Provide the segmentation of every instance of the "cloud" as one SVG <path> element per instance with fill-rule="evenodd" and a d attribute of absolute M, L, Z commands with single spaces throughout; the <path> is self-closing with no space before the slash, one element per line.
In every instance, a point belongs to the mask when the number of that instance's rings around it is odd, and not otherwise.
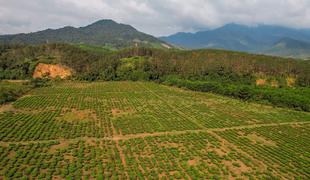
<path fill-rule="evenodd" d="M 86 25 L 100 19 L 112 19 L 122 23 L 129 24 L 144 32 L 152 34 L 157 36 L 170 34 L 181 31 L 196 31 L 202 29 L 218 27 L 228 23 L 236 23 L 248 25 L 266 24 L 279 25 L 297 28 L 310 28 L 310 0 L 190 0 L 105 0 L 29 0 L 25 1 L 15 0 L 0 0 L 0 34 L 8 34 L 24 32 L 31 32 L 48 28 L 57 28 L 69 25 L 78 27 Z"/>

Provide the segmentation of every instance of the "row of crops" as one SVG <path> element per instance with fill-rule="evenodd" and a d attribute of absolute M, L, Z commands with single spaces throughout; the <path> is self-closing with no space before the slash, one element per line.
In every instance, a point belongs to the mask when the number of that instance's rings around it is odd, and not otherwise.
<path fill-rule="evenodd" d="M 32 90 L 29 94 L 15 101 L 10 111 L 0 112 L 0 179 L 27 179 L 31 178 L 46 179 L 58 178 L 77 179 L 220 179 L 251 178 L 249 179 L 286 178 L 294 177 L 308 180 L 310 172 L 307 168 L 310 163 L 309 146 L 310 114 L 305 112 L 301 112 L 244 102 L 212 94 L 192 92 L 151 83 L 135 82 L 100 82 L 92 83 L 70 82 L 61 82 L 51 86 Z M 224 129 L 231 127 L 247 126 L 255 125 L 251 128 L 235 129 Z M 149 136 L 158 132 L 168 132 L 171 135 Z M 288 125 L 275 126 L 275 123 L 292 123 Z M 259 126 L 273 123 L 272 127 L 259 127 Z M 291 126 L 296 122 L 302 122 L 302 124 Z M 140 136 L 130 136 L 135 134 Z"/>
<path fill-rule="evenodd" d="M 49 134 L 43 136 L 41 131 L 38 130 L 39 139 L 50 139 L 58 137 L 75 138 L 79 136 L 98 137 L 111 137 L 113 133 L 126 135 L 127 134 L 149 133 L 171 131 L 194 130 L 206 128 L 220 128 L 244 125 L 274 123 L 306 121 L 310 119 L 309 113 L 293 111 L 285 109 L 276 108 L 244 102 L 210 94 L 196 93 L 176 89 L 151 83 L 112 82 L 106 83 L 76 83 L 71 82 L 58 84 L 51 87 L 36 89 L 26 96 L 16 101 L 13 105 L 18 111 L 14 113 L 8 113 L 0 117 L 8 125 L 0 124 L 0 129 L 7 128 L 2 131 L 21 131 L 29 126 L 52 127 L 54 128 L 45 128 Z M 72 112 L 77 112 L 77 114 L 84 114 L 80 111 L 91 111 L 92 117 L 81 120 L 73 120 L 67 121 L 66 114 Z M 30 136 L 25 135 L 23 139 L 15 139 L 18 140 L 31 140 Z M 55 136 L 50 131 L 63 131 Z M 10 141 L 14 141 L 14 137 L 8 137 Z M 4 132 L 2 136 L 8 135 Z M 79 117 L 73 118 L 70 119 L 79 119 Z M 43 121 L 41 124 L 35 123 Z"/>
<path fill-rule="evenodd" d="M 310 152 L 309 150 L 310 138 L 309 134 L 310 130 L 310 124 L 305 124 L 301 126 L 299 125 L 291 126 L 287 125 L 272 127 L 261 127 L 252 129 L 234 130 L 230 130 L 224 131 L 220 133 L 221 137 L 227 140 L 232 143 L 255 158 L 260 160 L 269 166 L 270 171 L 274 171 L 280 174 L 284 178 L 289 179 L 292 177 L 300 177 L 300 179 L 310 179 L 310 171 L 309 167 L 310 163 Z M 253 138 L 253 133 L 258 137 L 263 137 L 266 139 L 257 138 Z"/>
<path fill-rule="evenodd" d="M 60 143 L 58 140 L 53 142 L 45 143 L 34 143 L 25 145 L 17 144 L 12 144 L 7 147 L 0 147 L 1 156 L 0 157 L 0 177 L 5 177 L 13 179 L 27 179 L 31 178 L 46 179 L 58 178 L 81 179 L 82 177 L 86 179 L 95 178 L 104 179 L 102 177 L 119 179 L 121 177 L 126 177 L 125 171 L 120 160 L 120 156 L 113 141 L 103 141 L 91 142 L 79 141 L 71 143 Z"/>
<path fill-rule="evenodd" d="M 290 137 L 274 135 L 270 136 L 260 136 L 266 138 L 271 138 L 276 144 L 276 146 L 272 146 L 261 143 L 250 143 L 250 140 L 246 138 L 247 133 L 261 133 L 268 132 L 269 129 L 257 128 L 242 130 L 242 136 L 245 140 L 233 140 L 234 137 L 241 137 L 240 132 L 236 134 L 230 135 L 237 132 L 227 131 L 222 132 L 219 134 L 231 143 L 226 143 L 210 134 L 205 132 L 195 133 L 187 133 L 179 135 L 168 135 L 153 137 L 136 138 L 117 142 L 108 140 L 51 141 L 44 143 L 14 144 L 0 146 L 0 177 L 20 179 L 36 178 L 43 179 L 59 178 L 76 179 L 128 179 L 223 179 L 241 178 L 258 179 L 282 178 L 289 179 L 294 178 L 305 179 L 309 179 L 309 150 L 306 145 L 310 143 L 309 138 L 304 136 L 309 127 L 303 128 L 296 128 L 285 126 L 279 126 L 275 128 L 282 131 L 286 135 Z"/>

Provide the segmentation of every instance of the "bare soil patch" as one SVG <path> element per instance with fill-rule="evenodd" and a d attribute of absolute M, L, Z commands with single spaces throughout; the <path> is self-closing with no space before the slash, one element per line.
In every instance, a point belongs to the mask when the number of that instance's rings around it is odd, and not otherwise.
<path fill-rule="evenodd" d="M 95 140 L 93 139 L 86 139 L 86 143 L 91 146 L 96 146 L 97 145 Z"/>
<path fill-rule="evenodd" d="M 261 144 L 271 146 L 276 146 L 276 143 L 270 140 L 265 139 L 265 138 L 254 133 L 250 134 L 249 133 L 246 137 L 252 141 L 253 143 L 257 144 Z"/>
<path fill-rule="evenodd" d="M 49 64 L 39 63 L 36 67 L 33 74 L 33 78 L 41 78 L 45 76 L 52 78 L 61 77 L 59 78 L 64 79 L 72 75 L 72 70 L 67 67 L 57 64 Z"/>
<path fill-rule="evenodd" d="M 273 87 L 277 87 L 275 88 L 279 87 L 279 85 L 278 81 L 274 80 L 271 81 L 271 86 Z"/>
<path fill-rule="evenodd" d="M 83 121 L 87 122 L 88 121 L 96 120 L 97 118 L 96 113 L 93 111 L 89 109 L 84 110 L 68 109 L 63 109 L 62 116 L 57 119 L 62 119 L 68 122 Z"/>
<path fill-rule="evenodd" d="M 92 102 L 96 101 L 96 98 L 91 97 L 87 97 L 83 99 L 83 101 L 88 102 Z"/>
<path fill-rule="evenodd" d="M 15 151 L 11 151 L 8 156 L 10 158 L 11 158 L 15 157 L 16 153 Z"/>
<path fill-rule="evenodd" d="M 52 179 L 55 180 L 59 180 L 64 179 L 60 176 L 53 176 Z"/>
<path fill-rule="evenodd" d="M 293 77 L 289 77 L 285 80 L 287 81 L 287 86 L 292 87 L 295 85 L 296 80 L 297 79 Z"/>
<path fill-rule="evenodd" d="M 238 160 L 233 162 L 231 161 L 225 161 L 227 160 L 223 161 L 224 165 L 227 167 L 228 167 L 229 170 L 233 172 L 239 176 L 243 175 L 241 174 L 243 173 L 252 171 L 251 170 L 251 168 L 246 166 L 242 161 Z M 238 166 L 235 165 L 237 164 Z"/>
<path fill-rule="evenodd" d="M 74 157 L 70 154 L 64 154 L 64 159 L 66 159 L 70 161 L 73 161 L 74 159 Z"/>
<path fill-rule="evenodd" d="M 60 143 L 56 145 L 51 146 L 51 148 L 49 150 L 50 154 L 51 153 L 57 152 L 57 150 L 64 149 L 69 147 L 69 143 L 65 141 L 60 141 Z"/>
<path fill-rule="evenodd" d="M 0 113 L 11 111 L 15 111 L 15 109 L 11 103 L 7 104 L 5 104 L 0 106 Z"/>
<path fill-rule="evenodd" d="M 226 155 L 228 154 L 221 149 L 219 148 L 214 148 L 214 152 L 220 156 L 223 157 L 225 155 Z"/>
<path fill-rule="evenodd" d="M 196 159 L 190 159 L 192 160 L 188 160 L 188 164 L 191 166 L 193 166 L 197 164 L 198 160 Z"/>
<path fill-rule="evenodd" d="M 256 82 L 257 87 L 258 86 L 262 86 L 266 85 L 267 81 L 264 79 L 257 79 Z"/>
<path fill-rule="evenodd" d="M 115 108 L 111 110 L 112 116 L 114 117 L 118 117 L 123 116 L 130 115 L 136 112 L 135 111 L 134 109 L 119 110 L 121 109 Z"/>

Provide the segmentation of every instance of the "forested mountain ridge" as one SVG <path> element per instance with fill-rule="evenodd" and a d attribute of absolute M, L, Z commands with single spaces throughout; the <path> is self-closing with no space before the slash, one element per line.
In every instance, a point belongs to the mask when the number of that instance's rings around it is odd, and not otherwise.
<path fill-rule="evenodd" d="M 88 78 L 108 80 L 119 79 L 116 72 L 118 66 L 122 63 L 120 59 L 135 57 L 143 57 L 143 60 L 139 62 L 143 71 L 148 73 L 148 78 L 155 79 L 168 75 L 179 75 L 186 78 L 201 78 L 210 74 L 215 73 L 223 75 L 230 75 L 243 77 L 279 77 L 277 78 L 292 76 L 310 86 L 310 61 L 297 61 L 294 59 L 289 59 L 278 57 L 251 54 L 233 51 L 215 50 L 169 50 L 153 48 L 131 48 L 119 50 L 113 50 L 103 49 L 101 53 L 97 48 L 90 46 L 87 48 L 74 45 L 62 44 L 46 44 L 36 46 L 20 45 L 8 45 L 0 46 L 0 79 L 18 79 L 31 78 L 32 73 L 34 66 L 38 63 L 57 63 L 68 66 L 77 72 L 76 76 L 83 78 Z M 92 47 L 96 51 L 91 51 Z"/>
<path fill-rule="evenodd" d="M 140 32 L 131 26 L 130 25 L 120 24 L 112 20 L 101 20 L 94 23 L 84 27 L 75 28 L 75 27 L 68 26 L 58 29 L 49 29 L 41 31 L 26 34 L 4 35 L 0 35 L 0 44 L 29 44 L 34 45 L 48 43 L 59 43 L 82 44 L 108 46 L 116 48 L 121 48 L 133 46 L 137 45 L 149 47 L 166 47 L 170 46 L 162 41 L 150 35 Z"/>
<path fill-rule="evenodd" d="M 303 58 L 305 54 L 299 56 L 298 52 L 299 46 L 292 48 L 298 50 L 291 53 L 293 54 L 278 53 L 271 53 L 274 45 L 279 41 L 283 39 L 291 39 L 296 42 L 305 43 L 310 43 L 310 30 L 304 29 L 295 29 L 276 26 L 261 25 L 256 27 L 250 27 L 242 25 L 234 24 L 228 24 L 224 26 L 213 30 L 200 31 L 196 33 L 179 33 L 169 36 L 165 37 L 161 37 L 161 39 L 172 44 L 183 47 L 193 49 L 206 48 L 210 48 L 232 50 L 248 52 L 255 53 L 264 53 L 269 52 L 269 54 L 282 56 L 289 57 Z M 292 43 L 290 46 L 296 45 L 296 43 Z M 289 43 L 293 41 L 289 41 Z"/>

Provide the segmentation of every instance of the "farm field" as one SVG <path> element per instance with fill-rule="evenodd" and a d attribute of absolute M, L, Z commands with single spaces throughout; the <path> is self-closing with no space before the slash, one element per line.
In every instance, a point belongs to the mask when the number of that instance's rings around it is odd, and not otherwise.
<path fill-rule="evenodd" d="M 147 82 L 95 82 L 91 83 L 75 82 L 60 82 L 48 87 L 34 89 L 10 105 L 6 105 L 6 109 L 0 112 L 0 179 L 134 179 L 283 179 L 310 179 L 310 113 L 245 102 L 209 93 L 194 92 Z"/>

